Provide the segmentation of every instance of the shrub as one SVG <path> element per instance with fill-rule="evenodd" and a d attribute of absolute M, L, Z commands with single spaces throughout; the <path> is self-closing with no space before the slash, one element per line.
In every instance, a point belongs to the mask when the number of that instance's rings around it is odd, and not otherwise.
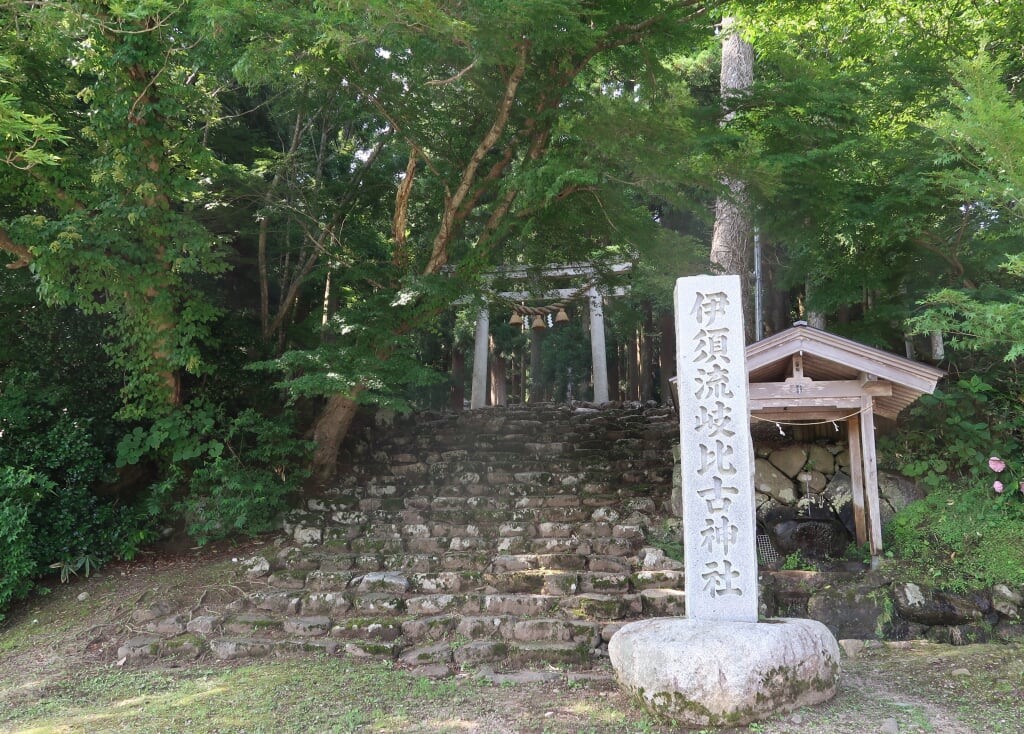
<path fill-rule="evenodd" d="M 130 558 L 151 535 L 149 518 L 115 498 L 96 497 L 91 488 L 113 479 L 113 467 L 93 429 L 94 419 L 74 415 L 69 408 L 55 409 L 49 402 L 54 396 L 43 391 L 27 389 L 32 383 L 14 370 L 5 373 L 0 394 L 0 517 L 0 610 L 29 593 L 38 578 L 58 570 L 63 581 L 80 570 L 86 574 L 113 558 Z"/>
<path fill-rule="evenodd" d="M 0 468 L 0 619 L 3 619 L 3 611 L 11 602 L 24 598 L 33 587 L 38 565 L 34 552 L 36 534 L 31 524 L 29 516 L 33 504 L 43 491 L 48 491 L 47 480 L 26 470 L 17 470 L 6 466 Z"/>
<path fill-rule="evenodd" d="M 989 471 L 986 465 L 988 457 L 993 454 L 1005 456 L 1017 455 L 1021 452 L 1020 438 L 1024 417 L 1013 395 L 1008 394 L 1009 385 L 1000 390 L 975 375 L 935 391 L 933 395 L 924 395 L 909 409 L 905 426 L 896 436 L 879 438 L 879 451 L 888 466 L 934 490 L 948 486 L 951 480 L 970 478 L 981 481 Z"/>
<path fill-rule="evenodd" d="M 1019 541 L 1024 535 L 1024 503 L 995 493 L 989 481 L 985 483 L 965 481 L 958 485 L 951 485 L 932 491 L 925 499 L 912 503 L 895 516 L 887 528 L 887 544 L 896 556 L 916 566 L 923 576 L 931 578 L 938 586 L 960 591 L 988 587 L 1000 583 L 1018 587 L 1024 585 L 1024 545 Z"/>
<path fill-rule="evenodd" d="M 155 422 L 148 430 L 138 427 L 123 440 L 118 450 L 121 463 L 133 463 L 148 455 L 154 455 L 162 465 L 170 467 L 166 476 L 151 488 L 150 505 L 152 514 L 184 518 L 187 532 L 201 544 L 235 534 L 255 535 L 275 528 L 280 514 L 287 506 L 287 496 L 299 488 L 309 475 L 309 443 L 295 438 L 290 421 L 284 416 L 272 420 L 250 408 L 233 417 L 228 417 L 225 411 L 201 401 Z"/>

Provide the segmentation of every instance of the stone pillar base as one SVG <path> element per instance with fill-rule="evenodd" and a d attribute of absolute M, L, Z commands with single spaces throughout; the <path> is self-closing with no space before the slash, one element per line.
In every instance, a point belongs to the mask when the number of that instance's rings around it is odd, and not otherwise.
<path fill-rule="evenodd" d="M 609 641 L 610 658 L 621 686 L 634 696 L 635 702 L 654 715 L 693 728 L 726 726 L 738 727 L 805 706 L 825 702 L 837 693 L 840 670 L 838 644 L 828 628 L 815 620 L 784 618 L 753 622 L 734 622 L 673 618 L 657 618 L 630 623 L 621 628 Z"/>

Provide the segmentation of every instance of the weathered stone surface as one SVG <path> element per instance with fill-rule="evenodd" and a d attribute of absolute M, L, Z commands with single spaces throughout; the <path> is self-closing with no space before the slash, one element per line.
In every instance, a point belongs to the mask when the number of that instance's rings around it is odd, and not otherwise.
<path fill-rule="evenodd" d="M 511 632 L 511 639 L 521 642 L 555 641 L 562 642 L 585 642 L 589 648 L 595 646 L 599 636 L 599 627 L 596 623 L 553 618 L 520 620 L 514 623 Z"/>
<path fill-rule="evenodd" d="M 740 726 L 832 698 L 838 689 L 840 652 L 838 644 L 826 627 L 812 620 L 779 619 L 755 623 L 744 623 L 686 619 L 653 619 L 626 624 L 609 641 L 609 654 L 620 685 L 649 711 L 689 727 Z"/>
<path fill-rule="evenodd" d="M 119 659 L 126 659 L 131 661 L 155 657 L 158 653 L 162 644 L 162 638 L 154 636 L 139 636 L 130 639 L 120 646 L 117 653 Z"/>
<path fill-rule="evenodd" d="M 562 608 L 573 611 L 585 617 L 600 620 L 610 620 L 624 618 L 630 611 L 630 601 L 628 597 L 623 595 L 612 595 L 588 593 L 566 598 L 562 603 Z"/>
<path fill-rule="evenodd" d="M 331 620 L 325 616 L 309 616 L 305 617 L 298 617 L 286 619 L 283 624 L 283 628 L 286 633 L 293 634 L 305 637 L 307 636 L 312 637 L 327 635 L 331 627 Z"/>
<path fill-rule="evenodd" d="M 136 623 L 141 624 L 152 621 L 170 614 L 172 610 L 170 606 L 167 602 L 161 600 L 144 607 L 139 607 L 133 610 L 131 617 L 132 621 Z"/>
<path fill-rule="evenodd" d="M 628 592 L 630 588 L 630 578 L 627 574 L 591 572 L 584 574 L 580 577 L 579 590 L 584 593 Z"/>
<path fill-rule="evenodd" d="M 269 575 L 271 568 L 270 562 L 264 556 L 254 556 L 240 562 L 240 564 L 245 570 L 246 576 L 250 578 L 260 578 Z"/>
<path fill-rule="evenodd" d="M 781 448 L 774 451 L 769 454 L 768 461 L 788 478 L 792 479 L 807 465 L 808 453 L 801 445 L 793 445 Z"/>
<path fill-rule="evenodd" d="M 842 639 L 870 639 L 883 637 L 892 623 L 892 604 L 888 589 L 873 583 L 850 583 L 841 585 L 831 585 L 819 590 L 810 597 L 807 607 L 808 617 L 825 624 L 836 637 Z"/>
<path fill-rule="evenodd" d="M 779 503 L 785 505 L 793 505 L 797 500 L 797 495 L 792 480 L 781 472 L 768 461 L 760 458 L 755 460 L 755 472 L 754 483 L 756 491 L 769 497 Z"/>
<path fill-rule="evenodd" d="M 652 588 L 639 592 L 643 607 L 643 613 L 648 616 L 681 616 L 686 614 L 686 596 L 684 591 L 672 589 Z"/>
<path fill-rule="evenodd" d="M 504 639 L 512 636 L 512 629 L 515 618 L 510 616 L 465 616 L 459 620 L 455 629 L 456 634 L 471 639 Z"/>
<path fill-rule="evenodd" d="M 952 626 L 935 626 L 928 629 L 925 637 L 935 643 L 956 645 L 981 644 L 989 642 L 993 639 L 994 635 L 993 629 L 989 626 L 981 624 L 968 624 Z"/>
<path fill-rule="evenodd" d="M 883 526 L 888 524 L 894 514 L 905 508 L 912 502 L 924 498 L 925 494 L 923 488 L 911 479 L 879 471 L 878 478 L 880 505 L 880 519 Z"/>
<path fill-rule="evenodd" d="M 317 615 L 328 615 L 343 614 L 351 608 L 351 601 L 342 592 L 316 592 L 308 595 L 302 606 L 303 611 L 308 614 Z"/>
<path fill-rule="evenodd" d="M 811 444 L 807 450 L 807 457 L 806 466 L 825 475 L 830 475 L 834 473 L 836 468 L 834 455 L 825 447 L 818 444 Z"/>
<path fill-rule="evenodd" d="M 446 665 L 452 661 L 452 651 L 450 645 L 446 642 L 436 643 L 436 644 L 409 649 L 402 652 L 399 658 L 399 662 L 411 666 L 433 665 L 442 664 Z"/>
<path fill-rule="evenodd" d="M 458 619 L 454 615 L 443 614 L 433 616 L 416 618 L 404 621 L 401 625 L 402 634 L 408 641 L 417 642 L 428 640 L 439 640 L 450 634 Z"/>
<path fill-rule="evenodd" d="M 409 580 L 404 574 L 396 572 L 372 572 L 361 577 L 353 579 L 351 583 L 356 586 L 359 592 L 404 593 L 409 589 Z"/>
<path fill-rule="evenodd" d="M 679 571 L 683 570 L 683 564 L 680 562 L 668 557 L 662 549 L 647 547 L 641 548 L 637 556 L 644 571 Z"/>
<path fill-rule="evenodd" d="M 453 652 L 453 661 L 460 665 L 474 664 L 502 659 L 506 657 L 509 649 L 507 643 L 503 641 L 486 640 L 472 642 L 456 648 Z"/>
<path fill-rule="evenodd" d="M 787 555 L 799 550 L 810 558 L 841 557 L 852 539 L 845 526 L 837 519 L 826 519 L 820 520 L 800 519 L 781 522 L 772 527 L 772 537 L 775 547 L 781 555 Z"/>
<path fill-rule="evenodd" d="M 672 570 L 667 570 L 649 571 L 645 570 L 636 573 L 631 576 L 632 587 L 638 590 L 659 588 L 666 589 L 683 589 L 685 585 L 685 578 L 682 571 Z"/>
<path fill-rule="evenodd" d="M 352 639 L 360 639 L 376 641 L 395 641 L 402 635 L 403 627 L 398 621 L 385 618 L 357 618 L 341 620 L 330 629 L 330 635 L 334 637 Z"/>
<path fill-rule="evenodd" d="M 975 601 L 956 594 L 936 590 L 916 584 L 900 582 L 893 584 L 893 596 L 896 610 L 901 617 L 909 621 L 932 626 L 956 626 L 980 621 L 983 617 L 983 613 Z"/>
<path fill-rule="evenodd" d="M 218 615 L 202 615 L 194 618 L 187 623 L 186 628 L 189 633 L 208 635 L 213 633 L 218 630 L 222 622 L 222 617 Z"/>
<path fill-rule="evenodd" d="M 243 658 L 263 657 L 269 655 L 273 649 L 273 643 L 255 640 L 237 639 L 220 639 L 211 641 L 210 648 L 215 657 L 222 660 L 229 660 Z"/>
<path fill-rule="evenodd" d="M 992 599 L 993 607 L 997 613 L 1004 617 L 1012 620 L 1016 620 L 1020 618 L 1020 609 L 1024 600 L 1021 594 L 1014 591 L 1004 584 L 999 584 L 992 588 Z"/>
<path fill-rule="evenodd" d="M 250 601 L 255 608 L 265 611 L 286 614 L 298 614 L 301 607 L 301 596 L 293 592 L 258 592 L 250 595 Z"/>

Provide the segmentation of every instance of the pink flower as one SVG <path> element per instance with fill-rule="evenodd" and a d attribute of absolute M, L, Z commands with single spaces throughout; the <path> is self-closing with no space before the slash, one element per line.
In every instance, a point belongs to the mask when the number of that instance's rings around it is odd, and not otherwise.
<path fill-rule="evenodd" d="M 998 473 L 1003 471 L 1006 466 L 1005 462 L 997 456 L 991 456 L 988 462 L 989 467 L 994 471 Z"/>
<path fill-rule="evenodd" d="M 1003 482 L 998 481 L 993 482 L 993 488 L 996 493 L 1002 493 L 1004 488 Z"/>
<path fill-rule="evenodd" d="M 1019 484 L 1019 488 L 1021 493 L 1024 494 L 1024 481 L 1021 481 Z"/>

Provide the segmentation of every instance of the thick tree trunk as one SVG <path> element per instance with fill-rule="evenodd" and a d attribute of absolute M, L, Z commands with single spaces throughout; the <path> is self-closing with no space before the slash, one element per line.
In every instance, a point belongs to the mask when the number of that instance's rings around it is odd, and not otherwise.
<path fill-rule="evenodd" d="M 358 404 L 354 396 L 342 395 L 334 395 L 329 398 L 326 405 L 318 417 L 313 429 L 313 438 L 315 445 L 312 463 L 312 475 L 315 480 L 322 482 L 331 479 L 336 472 L 338 452 L 358 409 Z"/>
<path fill-rule="evenodd" d="M 713 270 L 722 274 L 739 275 L 742 281 L 744 297 L 744 311 L 748 325 L 752 324 L 752 304 L 750 278 L 752 269 L 750 264 L 753 238 L 749 204 L 744 182 L 727 178 L 722 181 L 730 193 L 717 199 L 710 258 Z M 753 84 L 753 49 L 733 27 L 733 18 L 724 18 L 722 24 L 723 45 L 720 78 L 720 87 L 725 115 L 722 124 L 727 124 L 735 115 L 735 99 Z"/>

